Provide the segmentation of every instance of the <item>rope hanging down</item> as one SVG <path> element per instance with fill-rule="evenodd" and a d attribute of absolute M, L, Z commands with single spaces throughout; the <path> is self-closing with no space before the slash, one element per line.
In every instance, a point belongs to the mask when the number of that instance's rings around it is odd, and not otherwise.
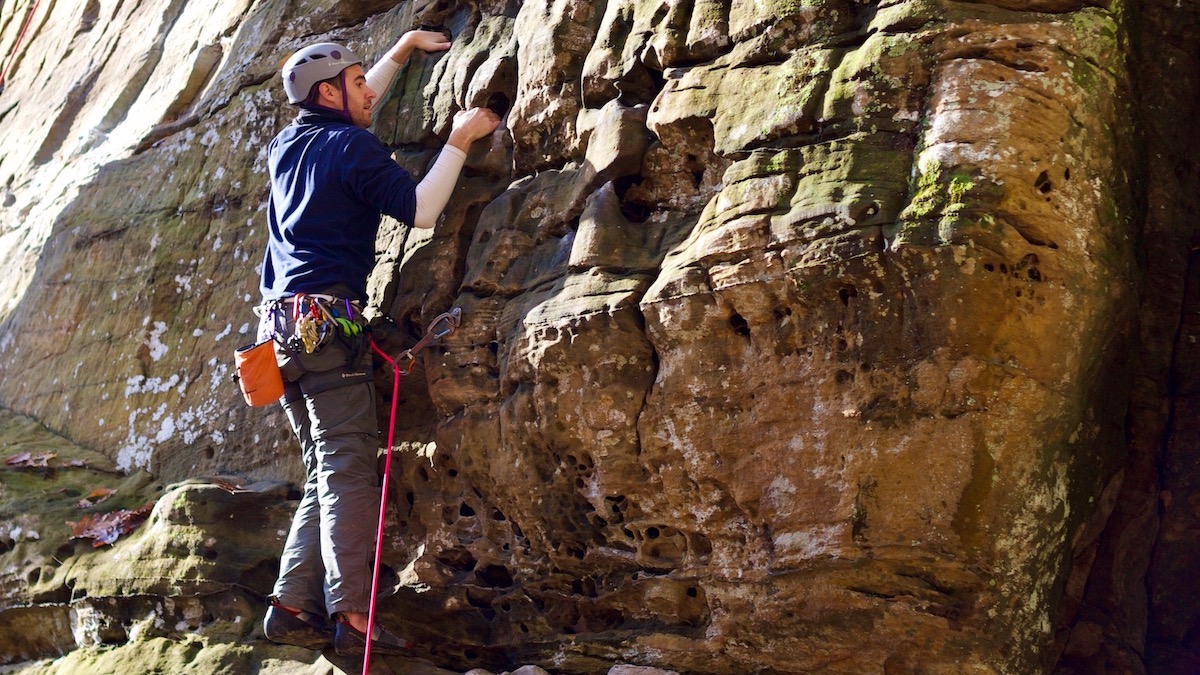
<path fill-rule="evenodd" d="M 35 0 L 27 15 L 2 72 L 0 70 L 0 93 L 3 93 L 6 83 L 10 68 L 17 57 L 19 49 L 40 3 L 40 0 Z"/>
<path fill-rule="evenodd" d="M 371 339 L 370 346 L 371 350 L 393 367 L 393 387 L 388 430 L 387 450 L 383 475 L 371 590 L 362 674 L 368 675 L 376 612 L 376 603 L 380 570 L 388 488 L 390 477 L 394 432 L 401 376 L 409 373 L 415 361 L 415 355 L 427 345 L 452 333 L 459 325 L 462 312 L 461 308 L 456 307 L 434 319 L 425 335 L 411 348 L 405 351 L 395 361 Z"/>

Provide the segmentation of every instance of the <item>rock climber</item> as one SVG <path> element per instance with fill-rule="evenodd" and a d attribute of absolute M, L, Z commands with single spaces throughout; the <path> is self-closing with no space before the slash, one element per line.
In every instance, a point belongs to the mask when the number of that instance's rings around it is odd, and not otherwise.
<path fill-rule="evenodd" d="M 398 71 L 415 50 L 432 53 L 450 49 L 449 39 L 441 32 L 416 30 L 405 33 L 379 62 L 365 73 L 359 56 L 344 46 L 332 43 L 313 44 L 291 55 L 281 70 L 288 102 L 301 108 L 298 115 L 269 145 L 268 241 L 261 273 L 259 341 L 276 337 L 276 354 L 285 384 L 282 406 L 301 446 L 306 482 L 280 559 L 280 571 L 263 626 L 268 640 L 319 650 L 331 646 L 342 656 L 362 655 L 365 650 L 376 533 L 373 524 L 379 508 L 380 485 L 377 467 L 379 440 L 370 352 L 362 329 L 367 277 L 373 267 L 376 235 L 384 213 L 411 227 L 431 228 L 449 200 L 472 143 L 490 135 L 500 123 L 494 111 L 478 108 L 457 112 L 445 147 L 419 184 L 393 160 L 387 147 L 369 131 L 376 97 L 389 89 Z M 410 647 L 404 639 L 376 624 L 372 631 L 371 652 L 379 654 L 403 653 Z"/>

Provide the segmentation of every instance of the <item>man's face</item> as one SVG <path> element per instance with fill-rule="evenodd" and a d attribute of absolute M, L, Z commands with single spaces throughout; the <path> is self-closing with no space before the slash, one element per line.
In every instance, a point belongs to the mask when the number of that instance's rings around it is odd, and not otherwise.
<path fill-rule="evenodd" d="M 351 121 L 355 125 L 362 128 L 371 127 L 372 119 L 371 109 L 377 94 L 367 86 L 365 74 L 361 66 L 356 64 L 349 67 L 344 71 L 345 93 L 345 102 L 348 107 Z M 331 86 L 329 91 L 331 100 L 324 104 L 333 109 L 341 111 L 343 103 L 342 95 L 336 88 Z"/>

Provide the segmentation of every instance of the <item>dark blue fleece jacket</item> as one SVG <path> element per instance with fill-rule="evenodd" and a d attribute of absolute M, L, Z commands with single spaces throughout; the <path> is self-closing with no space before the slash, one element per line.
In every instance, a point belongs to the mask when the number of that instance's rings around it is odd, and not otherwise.
<path fill-rule="evenodd" d="M 369 131 L 352 125 L 334 114 L 305 110 L 275 137 L 268 148 L 268 166 L 270 174 L 270 200 L 268 208 L 268 243 L 262 269 L 261 288 L 264 301 L 301 293 L 319 293 L 339 283 L 348 287 L 358 300 L 366 300 L 366 280 L 375 262 L 375 241 L 382 213 L 411 226 L 416 214 L 416 184 L 408 172 L 396 164 L 386 146 Z"/>

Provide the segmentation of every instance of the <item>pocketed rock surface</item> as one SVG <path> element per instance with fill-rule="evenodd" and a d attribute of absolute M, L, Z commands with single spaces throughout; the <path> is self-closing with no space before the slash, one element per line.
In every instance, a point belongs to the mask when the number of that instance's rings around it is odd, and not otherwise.
<path fill-rule="evenodd" d="M 114 672 L 118 662 L 169 672 L 357 672 L 357 666 L 266 643 L 258 628 L 302 470 L 282 413 L 245 407 L 230 380 L 233 348 L 254 340 L 257 269 L 265 239 L 266 143 L 291 117 L 275 70 L 287 55 L 313 40 L 343 41 L 373 62 L 409 27 L 445 26 L 455 43 L 446 54 L 415 56 L 380 105 L 374 131 L 417 178 L 431 165 L 458 109 L 488 105 L 504 115 L 500 130 L 474 146 L 452 201 L 435 229 L 413 232 L 385 220 L 370 286 L 378 342 L 395 355 L 415 342 L 438 313 L 460 306 L 460 329 L 424 352 L 400 389 L 385 561 L 402 572 L 402 591 L 381 605 L 381 620 L 419 645 L 413 660 L 380 660 L 392 672 L 712 673 L 1183 672 L 1200 662 L 1194 388 L 1195 208 L 1196 3 L 997 0 L 991 3 L 697 0 L 374 2 L 251 0 L 40 3 L 24 0 L 0 8 L 0 48 L 9 71 L 0 103 L 0 405 L 15 412 L 0 427 L 10 457 L 39 442 L 84 464 L 45 472 L 15 465 L 1 469 L 0 661 L 26 673 Z M 79 499 L 97 486 L 118 489 L 96 512 L 155 504 L 146 523 L 101 549 L 67 539 Z M 386 424 L 392 374 L 380 367 L 381 421 Z"/>

